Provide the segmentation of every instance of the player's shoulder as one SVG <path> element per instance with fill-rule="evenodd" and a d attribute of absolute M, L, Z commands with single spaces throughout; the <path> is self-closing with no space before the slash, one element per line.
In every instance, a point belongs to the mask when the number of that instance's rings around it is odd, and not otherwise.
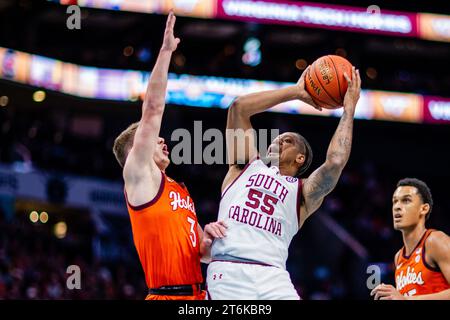
<path fill-rule="evenodd" d="M 239 174 L 244 170 L 250 165 L 250 160 L 249 162 L 243 163 L 237 163 L 231 164 L 229 165 L 228 174 L 232 175 L 235 174 Z"/>
<path fill-rule="evenodd" d="M 178 181 L 164 173 L 163 172 L 165 180 L 167 184 L 167 185 L 171 185 L 182 189 L 186 191 L 188 191 L 188 189 L 186 185 L 183 181 Z"/>
<path fill-rule="evenodd" d="M 433 230 L 429 235 L 426 240 L 425 243 L 427 247 L 427 249 L 432 248 L 437 248 L 441 246 L 450 246 L 450 238 L 447 234 L 442 231 L 437 230 Z"/>
<path fill-rule="evenodd" d="M 450 237 L 442 231 L 434 230 L 436 231 L 431 232 L 427 238 L 424 244 L 426 249 L 427 254 L 431 259 L 435 261 L 439 261 L 443 258 L 448 257 L 450 252 Z"/>
<path fill-rule="evenodd" d="M 161 181 L 161 172 L 157 165 L 152 161 L 145 165 L 140 164 L 136 159 L 136 155 L 130 152 L 127 158 L 123 168 L 122 174 L 124 181 L 128 184 L 132 184 L 139 183 L 144 180 L 147 182 L 149 178 L 157 182 Z"/>
<path fill-rule="evenodd" d="M 177 181 L 169 176 L 167 174 L 163 173 L 166 181 L 170 183 L 177 183 Z"/>

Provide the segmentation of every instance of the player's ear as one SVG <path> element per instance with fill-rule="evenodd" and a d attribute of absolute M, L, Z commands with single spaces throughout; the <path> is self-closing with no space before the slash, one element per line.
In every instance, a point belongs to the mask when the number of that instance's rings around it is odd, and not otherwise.
<path fill-rule="evenodd" d="M 428 213 L 430 209 L 430 205 L 427 203 L 421 205 L 420 214 L 424 216 L 426 216 Z"/>
<path fill-rule="evenodd" d="M 297 163 L 301 165 L 305 162 L 305 156 L 303 154 L 299 153 L 298 155 L 297 153 L 296 162 Z"/>

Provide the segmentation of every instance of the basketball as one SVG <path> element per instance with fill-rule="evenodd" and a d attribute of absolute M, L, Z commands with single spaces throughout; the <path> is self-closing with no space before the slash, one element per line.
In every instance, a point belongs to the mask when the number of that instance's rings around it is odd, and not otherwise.
<path fill-rule="evenodd" d="M 335 109 L 342 106 L 347 88 L 347 82 L 344 76 L 344 71 L 351 78 L 351 74 L 352 64 L 343 57 L 334 55 L 327 55 L 316 60 L 308 71 L 305 78 L 307 92 L 310 94 L 314 102 L 320 107 L 330 109 Z"/>

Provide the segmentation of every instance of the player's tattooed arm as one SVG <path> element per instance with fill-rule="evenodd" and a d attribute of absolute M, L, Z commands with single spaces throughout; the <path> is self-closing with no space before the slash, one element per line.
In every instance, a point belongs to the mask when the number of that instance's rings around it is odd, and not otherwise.
<path fill-rule="evenodd" d="M 324 198 L 334 189 L 343 170 L 349 158 L 352 144 L 353 124 L 355 109 L 360 93 L 361 80 L 358 71 L 352 68 L 352 80 L 345 74 L 348 84 L 348 88 L 344 100 L 344 111 L 339 123 L 338 127 L 331 141 L 327 151 L 326 161 L 317 169 L 308 178 L 304 180 L 303 194 L 304 202 L 301 209 L 299 223 L 300 226 L 306 219 L 320 207 Z"/>

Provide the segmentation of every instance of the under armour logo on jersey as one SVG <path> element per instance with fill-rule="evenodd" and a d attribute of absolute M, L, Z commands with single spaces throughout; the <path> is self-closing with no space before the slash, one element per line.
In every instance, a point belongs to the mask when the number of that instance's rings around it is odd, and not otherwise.
<path fill-rule="evenodd" d="M 292 183 L 294 183 L 298 181 L 298 178 L 288 176 L 287 178 L 286 176 L 286 181 Z"/>
<path fill-rule="evenodd" d="M 172 190 L 169 194 L 169 198 L 174 200 L 170 203 L 172 206 L 172 210 L 175 211 L 179 208 L 190 210 L 191 212 L 195 214 L 195 211 L 194 204 L 190 197 L 188 195 L 185 200 L 181 197 L 180 193 L 173 191 Z"/>

